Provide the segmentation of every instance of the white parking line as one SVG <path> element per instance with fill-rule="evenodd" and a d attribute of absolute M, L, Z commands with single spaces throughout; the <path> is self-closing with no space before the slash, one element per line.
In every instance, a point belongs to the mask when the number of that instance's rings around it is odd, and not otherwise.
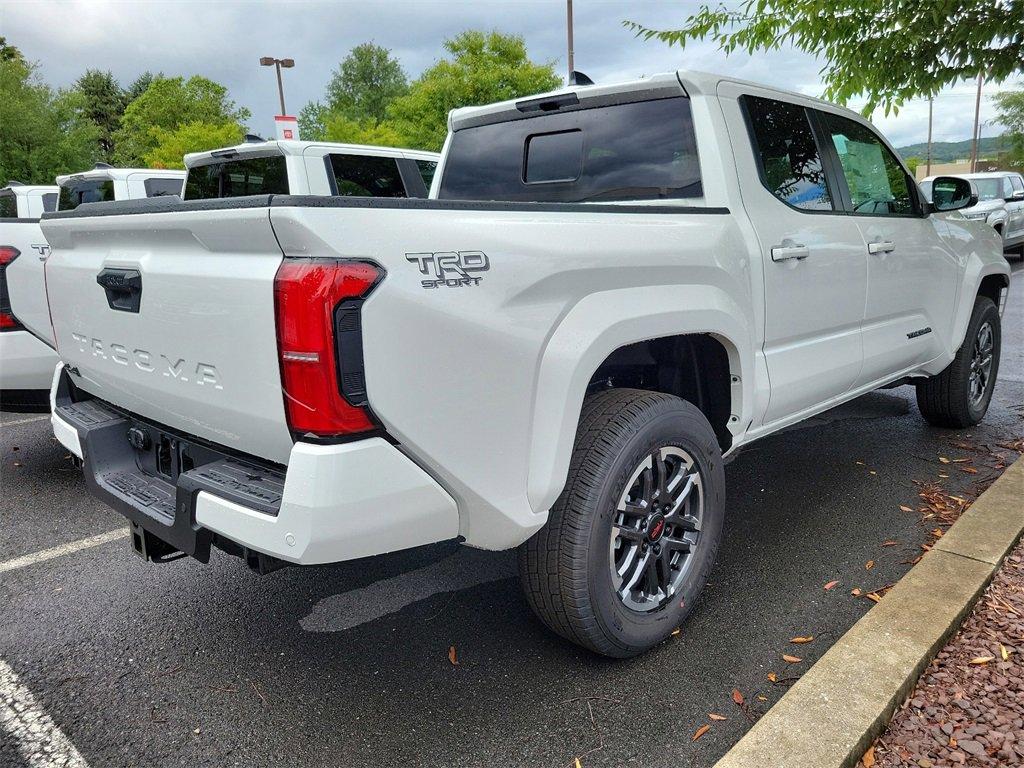
<path fill-rule="evenodd" d="M 42 708 L 36 702 L 32 694 L 19 680 L 8 664 L 0 659 L 0 730 L 6 733 L 30 768 L 88 768 L 88 763 Z"/>
<path fill-rule="evenodd" d="M 0 422 L 0 427 L 5 427 L 37 422 L 50 419 L 50 415 L 43 415 L 34 417 L 4 422 Z"/>
<path fill-rule="evenodd" d="M 409 605 L 436 595 L 465 589 L 484 583 L 512 578 L 515 574 L 514 556 L 506 552 L 485 552 L 462 547 L 454 554 L 427 566 L 376 582 L 367 586 L 321 599 L 300 623 L 304 630 L 312 632 L 330 632 L 346 630 L 399 611 Z"/>
<path fill-rule="evenodd" d="M 81 550 L 100 545 L 129 536 L 129 529 L 119 529 L 61 545 L 0 563 L 0 573 L 19 569 L 40 562 L 77 552 Z"/>

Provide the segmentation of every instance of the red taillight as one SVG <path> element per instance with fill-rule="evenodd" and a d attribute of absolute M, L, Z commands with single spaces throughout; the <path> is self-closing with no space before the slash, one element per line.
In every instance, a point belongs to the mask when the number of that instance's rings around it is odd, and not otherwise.
<path fill-rule="evenodd" d="M 292 432 L 329 436 L 345 435 L 373 429 L 374 425 L 365 408 L 350 404 L 341 393 L 334 328 L 336 309 L 343 300 L 364 297 L 381 277 L 381 270 L 365 262 L 323 260 L 285 259 L 277 271 L 274 288 L 278 345 L 287 418 Z"/>
<path fill-rule="evenodd" d="M 20 330 L 24 327 L 14 316 L 11 309 L 6 273 L 7 267 L 20 255 L 20 251 L 12 246 L 2 245 L 0 249 L 0 331 Z"/>

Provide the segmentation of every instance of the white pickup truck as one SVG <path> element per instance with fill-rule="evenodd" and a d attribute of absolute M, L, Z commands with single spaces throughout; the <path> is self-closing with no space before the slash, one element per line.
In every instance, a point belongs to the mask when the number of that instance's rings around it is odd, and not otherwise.
<path fill-rule="evenodd" d="M 574 642 L 612 657 L 635 655 L 669 635 L 691 610 L 715 559 L 726 511 L 723 458 L 752 441 L 878 387 L 913 382 L 924 418 L 937 426 L 966 427 L 984 417 L 996 379 L 1009 270 L 993 230 L 954 211 L 975 201 L 969 181 L 938 178 L 929 204 L 887 142 L 856 113 L 803 96 L 708 74 L 677 72 L 623 85 L 580 87 L 453 113 L 431 200 L 265 194 L 228 200 L 143 201 L 92 206 L 44 217 L 43 230 L 53 248 L 46 281 L 63 366 L 55 371 L 52 424 L 60 442 L 83 460 L 89 489 L 130 519 L 136 551 L 157 562 L 186 554 L 206 561 L 212 546 L 243 557 L 256 569 L 347 560 L 454 538 L 487 550 L 517 547 L 526 599 L 549 627 Z"/>
<path fill-rule="evenodd" d="M 19 412 L 47 411 L 49 407 L 48 390 L 57 356 L 51 348 L 31 335 L 12 309 L 10 279 L 22 266 L 45 258 L 48 248 L 39 226 L 39 219 L 44 212 L 55 210 L 58 194 L 58 186 L 30 185 L 14 182 L 0 189 L 0 410 Z M 40 290 L 36 298 L 44 309 L 46 305 L 44 292 Z"/>

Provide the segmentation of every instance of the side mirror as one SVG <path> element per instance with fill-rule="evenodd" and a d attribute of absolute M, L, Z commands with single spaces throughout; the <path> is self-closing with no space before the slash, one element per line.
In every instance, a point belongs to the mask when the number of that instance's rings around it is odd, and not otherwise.
<path fill-rule="evenodd" d="M 978 193 L 972 182 L 967 179 L 949 176 L 939 176 L 932 182 L 932 210 L 940 212 L 945 212 L 958 210 L 974 206 L 978 201 Z"/>
<path fill-rule="evenodd" d="M 1014 190 L 1010 197 L 1005 198 L 1005 202 L 1009 203 L 1024 200 L 1024 190 Z"/>

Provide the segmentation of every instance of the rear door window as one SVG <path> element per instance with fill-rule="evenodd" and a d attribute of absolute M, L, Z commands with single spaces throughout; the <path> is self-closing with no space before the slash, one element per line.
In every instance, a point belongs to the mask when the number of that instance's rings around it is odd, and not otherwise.
<path fill-rule="evenodd" d="M 114 182 L 108 179 L 80 180 L 71 179 L 61 185 L 59 194 L 58 209 L 62 211 L 73 210 L 83 203 L 115 201 Z"/>
<path fill-rule="evenodd" d="M 0 193 L 0 218 L 18 218 L 17 205 L 17 201 L 15 195 L 9 191 L 5 193 Z"/>
<path fill-rule="evenodd" d="M 334 193 L 340 196 L 406 198 L 406 190 L 395 158 L 357 155 L 329 154 L 328 159 L 334 183 Z"/>
<path fill-rule="evenodd" d="M 1024 180 L 1019 176 L 1010 176 L 1009 178 L 1013 191 L 1024 191 Z"/>
<path fill-rule="evenodd" d="M 43 208 L 44 212 L 52 212 L 56 210 L 57 206 L 58 197 L 57 193 L 44 193 L 42 197 Z"/>
<path fill-rule="evenodd" d="M 147 197 L 153 197 L 173 195 L 181 195 L 183 186 L 183 180 L 172 178 L 148 178 L 144 180 L 144 186 Z"/>
<path fill-rule="evenodd" d="M 792 207 L 810 211 L 832 211 L 834 207 L 819 152 L 806 109 L 800 105 L 752 96 L 743 96 L 742 101 L 753 143 L 756 161 L 763 185 L 775 196 Z"/>
<path fill-rule="evenodd" d="M 188 170 L 184 192 L 184 200 L 229 198 L 253 195 L 289 194 L 286 159 L 282 154 L 261 157 L 229 158 L 206 164 L 194 166 Z"/>
<path fill-rule="evenodd" d="M 697 150 L 689 99 L 680 96 L 663 99 L 555 112 L 517 120 L 465 128 L 454 132 L 438 196 L 447 199 L 553 202 L 595 202 L 701 198 L 703 194 Z"/>

